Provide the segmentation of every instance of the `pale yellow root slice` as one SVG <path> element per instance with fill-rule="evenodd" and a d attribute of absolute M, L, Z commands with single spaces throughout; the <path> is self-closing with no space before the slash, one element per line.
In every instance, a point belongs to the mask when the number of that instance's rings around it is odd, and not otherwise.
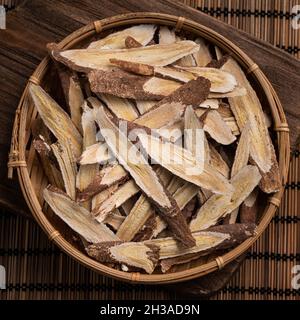
<path fill-rule="evenodd" d="M 232 73 L 237 79 L 239 86 L 245 87 L 247 91 L 247 95 L 240 97 L 229 98 L 230 105 L 241 131 L 249 120 L 250 124 L 250 137 L 251 141 L 250 146 L 250 154 L 251 156 L 262 172 L 266 173 L 271 169 L 272 163 L 272 152 L 270 146 L 271 142 L 263 113 L 261 104 L 256 94 L 239 65 L 230 57 L 222 69 Z"/>
<path fill-rule="evenodd" d="M 237 138 L 233 135 L 231 130 L 223 119 L 218 112 L 214 110 L 210 110 L 206 115 L 203 121 L 204 123 L 203 129 L 211 136 L 214 140 L 223 145 L 229 145 L 233 143 L 236 139 Z"/>
<path fill-rule="evenodd" d="M 82 154 L 79 159 L 79 164 L 84 165 L 93 164 L 97 163 L 102 164 L 108 163 L 112 158 L 113 160 L 113 156 L 105 143 L 101 142 L 98 142 L 86 148 L 86 149 Z"/>
<path fill-rule="evenodd" d="M 83 142 L 83 150 L 92 145 L 96 143 L 96 128 L 95 123 L 93 117 L 92 110 L 85 103 L 84 105 L 82 117 Z M 98 171 L 98 164 L 93 164 L 89 165 L 81 165 L 77 174 L 76 179 L 76 188 L 81 192 L 88 187 L 95 177 Z M 87 202 L 83 205 L 90 210 L 91 202 Z"/>
<path fill-rule="evenodd" d="M 139 192 L 140 190 L 137 186 L 133 180 L 129 180 L 118 188 L 113 194 L 102 203 L 93 209 L 92 213 L 95 217 L 97 221 L 102 222 L 103 222 L 110 213 L 114 210 L 118 208 L 130 198 Z"/>
<path fill-rule="evenodd" d="M 71 119 L 80 133 L 82 133 L 81 118 L 81 108 L 84 102 L 84 96 L 77 77 L 71 76 L 69 77 L 68 98 L 68 104 L 69 106 Z"/>
<path fill-rule="evenodd" d="M 118 263 L 143 269 L 148 273 L 151 274 L 154 270 L 158 262 L 158 254 L 159 248 L 153 245 L 148 245 L 143 243 L 131 242 L 121 243 L 123 242 L 112 242 L 108 243 L 90 245 L 87 249 L 87 253 L 92 257 L 101 262 L 114 263 Z"/>
<path fill-rule="evenodd" d="M 154 107 L 157 102 L 158 101 L 149 101 L 137 100 L 136 102 L 136 106 L 140 114 L 142 115 L 147 112 Z"/>
<path fill-rule="evenodd" d="M 69 116 L 40 86 L 31 83 L 29 86 L 29 91 L 35 105 L 38 111 L 40 116 L 45 124 L 58 140 L 61 144 L 66 145 L 71 143 L 74 154 L 77 159 L 81 155 L 82 147 L 82 137 L 78 130 L 73 123 Z"/>
<path fill-rule="evenodd" d="M 171 67 L 155 67 L 154 70 L 155 75 L 167 78 L 186 83 L 187 82 L 196 78 L 197 78 L 194 74 L 185 70 L 177 68 Z"/>
<path fill-rule="evenodd" d="M 95 41 L 91 42 L 88 48 L 91 49 L 121 49 L 126 48 L 125 41 L 128 36 L 133 38 L 144 46 L 146 46 L 153 38 L 155 31 L 157 27 L 155 25 L 147 24 L 134 26 L 133 27 L 127 28 L 121 31 L 113 33 L 102 39 Z"/>
<path fill-rule="evenodd" d="M 196 240 L 196 244 L 194 247 L 186 249 L 181 247 L 175 239 L 170 237 L 154 239 L 146 241 L 143 243 L 154 245 L 159 247 L 159 260 L 164 259 L 171 258 L 193 253 L 196 253 L 209 250 L 218 246 L 225 241 L 230 239 L 230 234 L 214 232 L 207 232 L 203 231 L 201 232 L 194 232 L 193 235 Z"/>
<path fill-rule="evenodd" d="M 79 49 L 60 51 L 53 50 L 51 53 L 55 59 L 65 64 L 76 71 L 86 72 L 89 70 L 106 70 L 114 65 L 110 64 L 110 59 L 115 59 L 139 63 L 146 64 L 153 66 L 166 66 L 187 55 L 194 53 L 199 49 L 199 45 L 192 41 L 181 41 L 173 44 L 163 45 L 153 45 L 145 47 L 128 49 L 109 49 L 105 50 L 93 49 Z"/>
<path fill-rule="evenodd" d="M 202 38 L 198 38 L 194 41 L 200 46 L 199 50 L 195 53 L 193 55 L 194 58 L 197 66 L 200 67 L 206 67 L 207 64 L 211 62 L 212 58 L 211 54 L 210 53 L 208 45 L 205 42 Z"/>
<path fill-rule="evenodd" d="M 76 180 L 77 170 L 75 158 L 73 152 L 71 148 L 72 147 L 70 143 L 68 144 L 62 145 L 57 142 L 57 143 L 51 145 L 51 148 L 56 158 L 59 165 L 60 170 L 62 174 L 65 189 L 68 196 L 74 201 L 76 197 Z"/>
<path fill-rule="evenodd" d="M 181 119 L 184 113 L 186 107 L 187 106 L 179 102 L 174 102 L 168 103 L 163 104 L 156 108 L 154 108 L 148 112 L 147 112 L 135 121 L 135 123 L 141 125 L 146 126 L 152 129 L 158 129 L 167 125 L 172 124 Z"/>
<path fill-rule="evenodd" d="M 176 238 L 187 246 L 191 246 L 195 243 L 189 232 L 187 232 L 188 227 L 184 218 L 174 199 L 168 194 L 155 173 L 144 157 L 139 151 L 136 146 L 132 144 L 124 134 L 124 133 L 120 131 L 108 117 L 103 107 L 99 106 L 94 108 L 94 117 L 100 129 L 101 133 L 110 149 L 117 158 L 120 164 L 128 171 L 135 182 L 147 196 L 161 214 L 167 221 L 170 228 L 173 232 Z"/>
<path fill-rule="evenodd" d="M 138 114 L 134 107 L 133 103 L 126 99 L 123 99 L 112 95 L 106 94 L 100 94 L 99 97 L 115 115 L 119 118 L 126 120 L 131 121 L 135 120 L 138 116 Z"/>
<path fill-rule="evenodd" d="M 98 206 L 100 205 L 115 192 L 118 190 L 119 186 L 116 184 L 105 189 L 99 193 L 94 196 L 93 195 L 92 202 L 92 210 L 93 210 Z"/>
<path fill-rule="evenodd" d="M 54 188 L 48 188 L 43 191 L 44 198 L 56 215 L 57 215 L 76 232 L 80 235 L 87 241 L 93 243 L 97 243 L 105 241 L 119 241 L 118 237 L 108 228 L 105 225 L 95 221 L 89 211 L 72 200 L 66 195 Z"/>
<path fill-rule="evenodd" d="M 167 97 L 181 86 L 181 83 L 171 80 L 163 79 L 156 77 L 152 77 L 143 85 L 143 89 L 146 93 L 150 93 L 154 95 L 158 95 L 163 97 Z"/>
<path fill-rule="evenodd" d="M 241 134 L 240 130 L 234 117 L 224 118 L 223 116 L 223 119 L 226 123 L 229 128 L 230 128 L 233 135 L 238 136 Z"/>
<path fill-rule="evenodd" d="M 248 164 L 249 159 L 250 147 L 250 124 L 248 123 L 243 129 L 236 150 L 235 157 L 233 165 L 231 169 L 231 177 L 233 177 Z"/>
<path fill-rule="evenodd" d="M 169 28 L 165 26 L 161 26 L 159 32 L 159 44 L 163 44 L 165 45 L 172 44 L 176 42 L 176 35 L 174 29 L 169 29 Z"/>
<path fill-rule="evenodd" d="M 143 147 L 150 156 L 155 161 L 177 176 L 196 185 L 220 194 L 225 194 L 232 191 L 232 187 L 228 180 L 207 163 L 204 165 L 198 162 L 195 157 L 193 157 L 192 153 L 176 145 L 166 142 L 161 142 L 158 138 L 140 133 L 142 134 L 138 134 L 139 139 Z"/>
<path fill-rule="evenodd" d="M 210 152 L 210 164 L 219 172 L 224 176 L 229 179 L 230 177 L 230 169 L 228 165 L 220 154 L 215 148 L 212 144 L 209 144 Z"/>
<path fill-rule="evenodd" d="M 155 131 L 162 137 L 166 140 L 171 141 L 169 142 L 175 143 L 180 139 L 182 138 L 184 131 L 184 124 L 182 120 L 183 119 L 181 119 L 174 123 L 171 123 L 160 128 L 156 130 Z"/>
<path fill-rule="evenodd" d="M 203 108 L 218 109 L 219 107 L 219 100 L 217 99 L 208 99 L 206 100 L 198 106 L 201 108 Z"/>
<path fill-rule="evenodd" d="M 197 76 L 201 76 L 208 79 L 211 83 L 211 87 L 210 91 L 212 92 L 223 93 L 232 92 L 237 85 L 237 82 L 235 78 L 231 73 L 218 69 L 214 68 L 198 67 L 178 67 L 179 70 L 184 70 L 188 72 Z"/>
<path fill-rule="evenodd" d="M 207 98 L 212 99 L 216 99 L 231 98 L 246 96 L 247 92 L 246 88 L 238 86 L 231 91 L 226 93 L 222 93 L 210 92 L 209 97 Z"/>
<path fill-rule="evenodd" d="M 190 227 L 191 231 L 196 231 L 203 230 L 215 225 L 221 218 L 223 218 L 241 205 L 242 203 L 249 195 L 259 183 L 261 176 L 257 167 L 248 165 L 238 172 L 239 173 L 232 178 L 231 182 L 234 188 L 234 192 L 224 195 L 214 195 L 207 200 L 197 213 L 195 219 L 191 220 Z"/>
<path fill-rule="evenodd" d="M 210 161 L 210 151 L 207 139 L 205 133 L 203 129 L 203 125 L 198 118 L 191 106 L 187 106 L 184 117 L 184 146 L 187 150 L 191 152 L 194 157 L 201 163 L 208 162 Z"/>
<path fill-rule="evenodd" d="M 115 210 L 114 212 L 108 215 L 107 216 L 103 221 L 103 223 L 110 226 L 115 231 L 117 231 L 120 227 L 124 221 L 125 219 L 125 217 L 120 214 L 118 210 Z"/>

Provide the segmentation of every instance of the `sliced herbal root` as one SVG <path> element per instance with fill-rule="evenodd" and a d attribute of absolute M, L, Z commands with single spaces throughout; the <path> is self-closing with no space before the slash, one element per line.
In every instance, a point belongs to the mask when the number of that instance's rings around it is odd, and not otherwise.
<path fill-rule="evenodd" d="M 77 170 L 76 163 L 72 149 L 72 147 L 69 142 L 69 144 L 62 145 L 57 143 L 51 145 L 52 150 L 56 158 L 60 168 L 62 175 L 66 192 L 69 197 L 74 201 L 76 197 L 76 180 Z"/>
<path fill-rule="evenodd" d="M 208 142 L 204 133 L 203 126 L 200 122 L 192 107 L 188 106 L 186 109 L 184 117 L 184 146 L 187 150 L 191 152 L 194 157 L 201 163 L 203 164 L 210 161 L 210 152 Z"/>
<path fill-rule="evenodd" d="M 212 166 L 213 167 L 225 177 L 228 178 L 230 177 L 230 169 L 228 165 L 217 150 L 213 146 L 212 144 L 209 144 L 210 152 L 210 163 Z"/>
<path fill-rule="evenodd" d="M 86 149 L 82 154 L 79 159 L 79 164 L 81 165 L 85 165 L 98 163 L 105 164 L 113 158 L 113 156 L 105 143 L 101 142 L 92 145 L 86 148 Z"/>
<path fill-rule="evenodd" d="M 197 245 L 199 243 L 199 248 L 196 253 L 181 253 L 176 256 L 174 256 L 176 251 L 172 248 L 172 243 L 170 242 L 165 244 L 165 254 L 167 257 L 168 252 L 173 253 L 172 257 L 161 260 L 160 264 L 163 272 L 167 272 L 172 266 L 189 262 L 198 258 L 202 256 L 207 255 L 217 250 L 227 249 L 236 246 L 249 238 L 254 235 L 255 229 L 255 224 L 233 224 L 231 225 L 225 225 L 213 227 L 207 230 L 208 231 L 197 232 L 198 237 L 195 236 Z M 230 236 L 221 242 L 222 236 L 220 235 L 227 235 Z"/>
<path fill-rule="evenodd" d="M 71 143 L 74 154 L 77 159 L 81 155 L 82 143 L 82 137 L 66 112 L 44 91 L 41 87 L 34 84 L 30 84 L 29 89 L 31 96 L 40 116 L 45 124 L 58 140 L 61 144 L 66 145 Z"/>
<path fill-rule="evenodd" d="M 105 71 L 91 71 L 88 75 L 92 91 L 98 94 L 103 93 L 110 94 L 118 97 L 142 100 L 160 100 L 176 90 L 180 85 L 180 83 L 168 80 L 152 77 L 148 77 L 132 74 L 121 70 Z"/>
<path fill-rule="evenodd" d="M 38 139 L 37 137 L 33 142 L 33 145 L 38 154 L 45 174 L 50 184 L 51 184 L 61 189 L 64 189 L 64 184 L 62 175 L 60 171 L 56 166 L 53 160 L 55 156 L 52 154 L 52 150 L 48 143 L 45 141 L 44 137 L 40 135 Z"/>
<path fill-rule="evenodd" d="M 246 88 L 238 86 L 231 91 L 226 93 L 222 93 L 210 92 L 209 97 L 211 99 L 216 99 L 231 98 L 246 96 L 247 92 Z"/>
<path fill-rule="evenodd" d="M 104 50 L 94 49 L 80 49 L 61 51 L 55 49 L 51 51 L 52 56 L 57 60 L 63 63 L 76 71 L 85 72 L 92 70 L 104 70 L 113 66 L 109 60 L 113 58 L 116 59 L 151 65 L 152 66 L 166 66 L 187 55 L 194 53 L 199 49 L 199 45 L 192 41 L 181 41 L 173 44 L 165 45 L 153 45 L 139 48 L 125 49 L 108 49 Z"/>
<path fill-rule="evenodd" d="M 95 195 L 92 199 L 92 210 L 93 210 L 98 206 L 101 204 L 115 192 L 118 190 L 119 186 L 116 184 L 113 185 L 105 189 L 99 193 Z"/>
<path fill-rule="evenodd" d="M 231 130 L 223 119 L 218 112 L 214 110 L 210 110 L 206 115 L 203 121 L 204 122 L 204 126 L 203 127 L 204 131 L 208 132 L 211 137 L 216 141 L 221 144 L 226 145 L 228 145 L 232 143 L 236 140 L 236 137 L 232 134 Z"/>
<path fill-rule="evenodd" d="M 143 243 L 147 244 L 151 244 L 159 247 L 159 260 L 163 259 L 172 258 L 188 254 L 201 252 L 204 254 L 208 254 L 216 250 L 228 248 L 238 244 L 242 242 L 248 238 L 254 235 L 255 230 L 256 226 L 253 224 L 236 224 L 234 225 L 225 225 L 213 227 L 204 231 L 194 232 L 193 231 L 193 235 L 196 240 L 196 245 L 191 248 L 185 248 L 176 242 L 174 238 L 170 237 L 150 240 Z"/>
<path fill-rule="evenodd" d="M 113 210 L 118 208 L 130 198 L 139 192 L 140 190 L 137 186 L 133 180 L 129 180 L 118 188 L 114 193 L 102 203 L 93 209 L 92 213 L 95 217 L 97 221 L 102 222 Z"/>
<path fill-rule="evenodd" d="M 86 188 L 76 195 L 79 202 L 84 202 L 88 200 L 95 195 L 104 190 L 114 185 L 124 182 L 129 178 L 128 173 L 124 170 L 122 166 L 118 165 L 114 165 L 103 168 L 98 174 L 95 174 L 94 178 Z"/>
<path fill-rule="evenodd" d="M 207 163 L 204 165 L 198 162 L 194 156 L 188 151 L 176 145 L 166 142 L 161 142 L 158 138 L 140 133 L 142 134 L 138 134 L 139 139 L 143 147 L 150 156 L 151 158 L 171 172 L 177 176 L 200 187 L 207 189 L 219 194 L 225 194 L 232 191 L 232 187 L 227 179 Z"/>
<path fill-rule="evenodd" d="M 155 31 L 157 27 L 155 25 L 147 24 L 139 25 L 127 28 L 121 31 L 113 33 L 102 39 L 95 41 L 91 42 L 88 48 L 91 49 L 122 49 L 127 47 L 126 44 L 127 37 L 135 38 L 133 39 L 138 42 L 143 46 L 146 46 L 153 38 Z"/>
<path fill-rule="evenodd" d="M 238 172 L 239 173 L 232 178 L 231 182 L 234 188 L 234 192 L 223 195 L 214 195 L 207 200 L 197 213 L 195 219 L 191 220 L 190 227 L 191 231 L 197 231 L 206 229 L 214 225 L 222 218 L 223 218 L 241 205 L 242 203 L 249 195 L 259 183 L 261 176 L 257 167 L 248 165 Z"/>
<path fill-rule="evenodd" d="M 153 68 L 155 76 L 160 76 L 166 78 L 171 79 L 185 83 L 191 80 L 193 80 L 197 78 L 198 77 L 189 72 L 185 70 L 172 67 L 155 67 Z"/>
<path fill-rule="evenodd" d="M 66 195 L 59 190 L 53 187 L 49 187 L 43 191 L 45 201 L 47 202 L 56 215 L 57 215 L 76 232 L 80 235 L 87 241 L 93 243 L 97 243 L 105 241 L 119 241 L 118 237 L 108 228 L 104 225 L 94 220 L 92 216 L 89 211 L 72 200 Z"/>
<path fill-rule="evenodd" d="M 206 100 L 198 106 L 201 108 L 218 109 L 219 107 L 219 100 L 217 99 L 208 99 Z"/>
<path fill-rule="evenodd" d="M 138 48 L 143 46 L 142 44 L 132 37 L 131 36 L 127 36 L 125 40 L 125 47 L 128 49 L 134 48 Z"/>
<path fill-rule="evenodd" d="M 83 143 L 83 150 L 92 145 L 96 143 L 96 128 L 95 123 L 93 117 L 92 110 L 85 103 L 82 116 Z M 98 164 L 92 164 L 90 165 L 81 165 L 78 172 L 76 179 L 76 187 L 79 192 L 81 192 L 87 188 L 93 180 L 98 171 Z M 84 204 L 87 209 L 90 209 L 91 204 L 87 202 L 88 203 Z"/>
<path fill-rule="evenodd" d="M 247 165 L 249 160 L 250 144 L 250 137 L 249 139 L 250 133 L 250 129 L 249 122 L 243 129 L 236 150 L 234 162 L 231 171 L 231 175 L 232 177 L 236 175 L 241 169 Z"/>
<path fill-rule="evenodd" d="M 154 107 L 154 105 L 158 102 L 156 101 L 149 101 L 137 100 L 136 102 L 136 106 L 140 114 L 142 115 L 147 112 Z"/>
<path fill-rule="evenodd" d="M 102 135 L 106 141 L 107 144 L 120 163 L 130 174 L 137 184 L 155 206 L 164 219 L 166 220 L 175 237 L 187 246 L 194 246 L 194 239 L 192 238 L 185 220 L 180 211 L 175 201 L 166 191 L 160 182 L 156 174 L 143 156 L 138 150 L 114 124 L 107 115 L 103 107 L 94 108 L 94 113 L 95 119 L 99 126 Z"/>
<path fill-rule="evenodd" d="M 232 74 L 215 68 L 193 67 L 177 67 L 180 69 L 187 71 L 192 74 L 194 74 L 198 77 L 200 76 L 205 78 L 209 80 L 211 82 L 211 86 L 210 91 L 212 92 L 223 93 L 232 92 L 237 85 L 237 82 L 235 78 Z"/>
<path fill-rule="evenodd" d="M 108 225 L 115 230 L 118 230 L 124 221 L 125 219 L 125 217 L 114 211 L 114 212 L 107 216 L 103 221 L 104 224 Z"/>
<path fill-rule="evenodd" d="M 161 26 L 159 32 L 159 44 L 167 45 L 172 44 L 176 42 L 176 35 L 174 29 L 169 29 L 169 28 L 165 26 Z"/>
<path fill-rule="evenodd" d="M 135 267 L 140 268 L 151 274 L 154 270 L 158 262 L 159 253 L 158 255 L 159 248 L 154 245 L 149 245 L 141 243 L 131 242 L 124 243 L 120 242 L 106 242 L 108 243 L 103 243 L 91 245 L 86 249 L 88 254 L 89 255 L 97 260 L 103 263 L 121 263 L 126 265 Z"/>
<path fill-rule="evenodd" d="M 208 45 L 205 42 L 202 38 L 197 38 L 195 41 L 196 43 L 200 45 L 200 46 L 199 50 L 195 53 L 193 55 L 194 58 L 197 66 L 200 67 L 205 67 L 212 59 Z"/>
<path fill-rule="evenodd" d="M 126 99 L 122 99 L 112 95 L 106 94 L 100 94 L 99 97 L 115 115 L 119 118 L 126 120 L 131 121 L 135 120 L 138 116 L 138 114 L 134 106 L 130 101 Z"/>
<path fill-rule="evenodd" d="M 241 206 L 240 209 L 240 219 L 241 223 L 256 223 L 258 210 L 258 189 L 255 189 L 245 200 Z"/>
<path fill-rule="evenodd" d="M 115 59 L 110 59 L 110 62 L 114 65 L 115 65 L 121 69 L 122 69 L 129 72 L 134 73 L 139 75 L 150 76 L 154 75 L 154 67 L 149 65 L 138 63 L 121 60 Z"/>
<path fill-rule="evenodd" d="M 58 67 L 58 71 L 65 97 L 67 103 L 70 111 L 71 119 L 80 133 L 82 133 L 81 119 L 81 115 L 82 111 L 81 108 L 84 102 L 84 98 L 83 94 L 77 74 L 75 72 L 71 72 L 64 67 Z"/>
<path fill-rule="evenodd" d="M 272 159 L 271 142 L 260 102 L 256 94 L 239 65 L 230 57 L 222 69 L 232 73 L 236 78 L 239 85 L 246 88 L 247 92 L 246 96 L 229 98 L 229 103 L 237 121 L 237 122 L 241 131 L 249 120 L 250 123 L 250 137 L 251 141 L 250 146 L 250 155 L 263 173 L 269 172 L 272 166 Z"/>

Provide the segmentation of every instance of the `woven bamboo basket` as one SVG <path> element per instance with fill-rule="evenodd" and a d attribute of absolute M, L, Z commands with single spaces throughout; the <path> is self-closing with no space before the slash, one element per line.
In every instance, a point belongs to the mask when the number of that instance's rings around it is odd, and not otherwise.
<path fill-rule="evenodd" d="M 277 152 L 282 182 L 281 190 L 269 197 L 264 209 L 260 214 L 260 219 L 255 237 L 248 239 L 237 247 L 223 255 L 209 259 L 206 263 L 195 261 L 175 267 L 171 272 L 166 274 L 156 273 L 151 275 L 134 272 L 130 273 L 113 269 L 90 258 L 83 252 L 73 240 L 71 230 L 47 210 L 43 200 L 42 192 L 48 183 L 33 147 L 31 136 L 31 127 L 38 114 L 36 109 L 29 98 L 27 85 L 25 89 L 17 109 L 12 136 L 11 151 L 8 164 L 10 177 L 12 177 L 13 168 L 16 167 L 23 194 L 34 217 L 49 237 L 53 241 L 66 253 L 81 263 L 97 272 L 120 280 L 148 284 L 163 284 L 184 281 L 199 277 L 222 268 L 247 250 L 265 230 L 279 205 L 284 191 L 284 186 L 287 178 L 290 155 L 289 130 L 282 106 L 272 86 L 258 66 L 241 50 L 235 45 L 214 31 L 190 20 L 180 17 L 156 13 L 133 13 L 116 16 L 91 23 L 74 32 L 61 41 L 58 46 L 65 49 L 78 47 L 97 34 L 106 34 L 110 31 L 137 24 L 148 23 L 175 27 L 177 31 L 184 31 L 204 38 L 232 55 L 241 65 L 260 96 L 264 96 L 264 106 L 270 110 L 272 115 L 275 133 L 274 144 Z M 47 55 L 30 78 L 28 82 L 39 84 L 48 89 L 52 87 L 50 74 L 53 67 L 51 60 Z"/>

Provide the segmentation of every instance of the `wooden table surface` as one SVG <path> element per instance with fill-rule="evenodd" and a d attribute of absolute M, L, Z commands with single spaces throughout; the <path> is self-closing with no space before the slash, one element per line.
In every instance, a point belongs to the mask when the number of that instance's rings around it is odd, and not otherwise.
<path fill-rule="evenodd" d="M 243 32 L 188 7 L 179 2 L 168 0 L 116 0 L 112 1 L 106 0 L 99 1 L 83 0 L 70 1 L 64 0 L 26 0 L 15 10 L 7 14 L 7 30 L 0 30 L 0 106 L 1 110 L 0 125 L 0 206 L 8 209 L 19 214 L 28 214 L 28 210 L 23 198 L 16 178 L 12 181 L 7 180 L 7 160 L 10 144 L 12 126 L 17 105 L 27 80 L 46 53 L 46 43 L 51 42 L 57 42 L 73 31 L 94 20 L 100 19 L 122 13 L 144 11 L 165 13 L 183 16 L 191 19 L 215 30 L 232 41 L 247 53 L 260 67 L 264 71 L 276 90 L 283 104 L 291 129 L 292 144 L 294 145 L 298 136 L 300 109 L 300 62 L 282 51 Z M 193 284 L 192 289 L 198 292 L 205 288 L 208 284 L 199 282 L 198 287 Z M 236 269 L 236 264 L 224 271 L 230 274 Z"/>

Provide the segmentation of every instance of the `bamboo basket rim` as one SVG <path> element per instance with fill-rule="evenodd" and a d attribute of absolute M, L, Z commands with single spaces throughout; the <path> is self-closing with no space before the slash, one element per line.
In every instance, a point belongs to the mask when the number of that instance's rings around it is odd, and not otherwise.
<path fill-rule="evenodd" d="M 49 56 L 45 57 L 31 76 L 20 100 L 16 113 L 12 136 L 11 148 L 8 166 L 8 176 L 12 177 L 13 167 L 17 169 L 18 177 L 22 192 L 32 214 L 47 235 L 67 254 L 87 267 L 99 273 L 116 279 L 135 283 L 152 284 L 162 284 L 180 282 L 196 278 L 220 269 L 246 251 L 259 237 L 267 227 L 280 203 L 287 178 L 290 158 L 290 146 L 288 125 L 281 103 L 274 89 L 260 68 L 238 47 L 227 39 L 211 29 L 191 20 L 171 15 L 153 12 L 139 12 L 118 15 L 91 23 L 75 31 L 58 43 L 59 48 L 64 49 L 71 48 L 85 39 L 103 31 L 113 28 L 143 23 L 151 23 L 176 27 L 176 31 L 183 30 L 189 31 L 202 37 L 215 44 L 233 56 L 248 73 L 252 75 L 262 88 L 269 103 L 274 123 L 274 129 L 277 133 L 279 156 L 278 160 L 282 184 L 280 191 L 269 197 L 268 204 L 264 210 L 261 221 L 257 227 L 255 236 L 249 239 L 225 254 L 203 265 L 194 267 L 186 270 L 163 274 L 147 274 L 136 272 L 129 273 L 117 270 L 104 265 L 90 258 L 70 244 L 55 228 L 43 212 L 31 181 L 29 172 L 31 164 L 26 161 L 26 141 L 30 135 L 30 126 L 27 122 L 29 114 L 32 121 L 37 115 L 36 109 L 29 100 L 28 87 L 29 82 L 40 84 L 48 70 L 50 60 Z"/>

